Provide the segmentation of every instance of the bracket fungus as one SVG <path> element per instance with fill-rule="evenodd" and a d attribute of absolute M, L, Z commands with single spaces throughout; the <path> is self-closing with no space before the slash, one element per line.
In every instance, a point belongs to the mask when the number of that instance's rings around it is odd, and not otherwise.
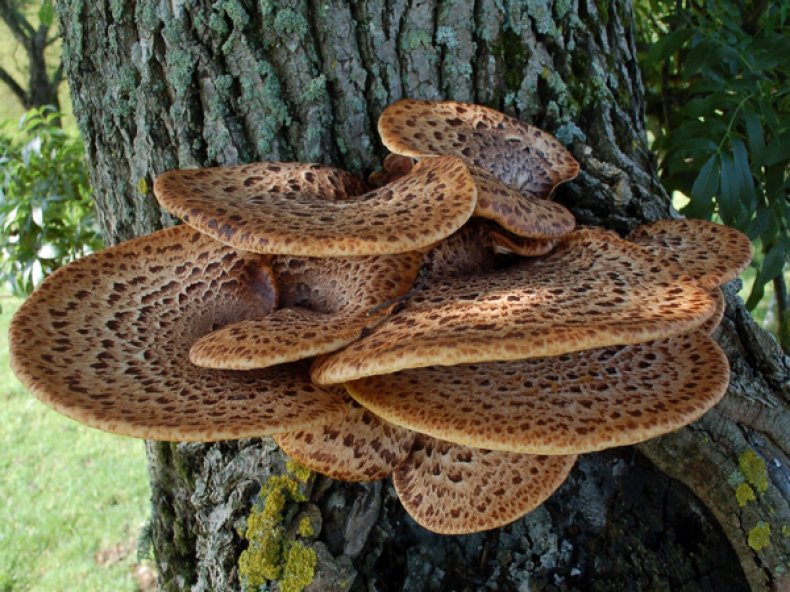
<path fill-rule="evenodd" d="M 645 440 L 692 422 L 724 396 L 728 380 L 728 361 L 709 335 L 722 318 L 724 303 L 719 286 L 742 271 L 751 254 L 749 240 L 731 229 L 700 221 L 663 221 L 637 228 L 626 241 L 610 230 L 576 227 L 570 211 L 548 199 L 558 185 L 575 177 L 580 166 L 558 141 L 540 130 L 491 109 L 465 103 L 404 100 L 386 109 L 378 123 L 384 144 L 395 153 L 371 179 L 374 189 L 346 172 L 320 164 L 267 163 L 163 173 L 154 182 L 160 204 L 188 224 L 132 240 L 71 263 L 47 278 L 15 315 L 10 328 L 11 367 L 33 394 L 56 410 L 93 427 L 141 438 L 204 441 L 272 435 L 283 449 L 314 470 L 338 479 L 364 481 L 392 475 L 397 495 L 417 522 L 438 533 L 470 533 L 507 524 L 539 505 L 564 482 L 578 454 Z"/>
<path fill-rule="evenodd" d="M 349 400 L 347 413 L 343 420 L 276 435 L 274 440 L 285 452 L 303 465 L 313 470 L 338 480 L 361 482 L 381 479 L 392 473 L 411 453 L 416 433 L 384 421 L 353 400 Z"/>
<path fill-rule="evenodd" d="M 704 288 L 712 290 L 737 277 L 748 265 L 752 257 L 752 246 L 747 236 L 732 228 L 701 220 L 663 220 L 635 228 L 627 238 L 636 243 L 656 247 L 687 272 Z"/>
<path fill-rule="evenodd" d="M 189 362 L 188 352 L 194 340 L 216 327 L 248 317 L 269 314 L 275 304 L 276 290 L 267 257 L 236 251 L 184 225 L 129 241 L 73 262 L 54 273 L 32 294 L 13 318 L 9 333 L 12 369 L 34 395 L 61 413 L 93 427 L 128 436 L 166 440 L 203 441 L 258 436 L 309 425 L 343 415 L 345 408 L 339 389 L 328 389 L 310 383 L 305 365 L 282 366 L 247 374 L 198 368 Z"/>
<path fill-rule="evenodd" d="M 354 341 L 387 313 L 386 304 L 409 291 L 413 284 L 422 260 L 421 254 L 413 252 L 400 255 L 340 258 L 303 258 L 278 256 L 273 258 L 272 267 L 280 297 L 279 308 L 270 315 L 227 325 L 197 340 L 190 350 L 190 359 L 194 364 L 205 367 L 240 370 L 268 367 L 335 351 Z"/>
<path fill-rule="evenodd" d="M 548 198 L 559 184 L 575 178 L 579 171 L 579 164 L 562 144 L 548 133 L 488 107 L 453 101 L 438 102 L 403 99 L 386 108 L 379 119 L 378 128 L 383 144 L 393 153 L 416 158 L 439 155 L 452 155 L 463 159 L 469 164 L 490 172 L 500 181 L 514 188 L 529 198 Z"/>
<path fill-rule="evenodd" d="M 528 513 L 548 498 L 566 479 L 576 460 L 577 456 L 540 456 L 485 450 L 452 444 L 420 435 L 409 457 L 394 471 L 393 481 L 398 496 L 407 512 L 422 526 L 440 534 L 467 534 L 495 528 L 505 525 Z"/>
<path fill-rule="evenodd" d="M 578 230 L 562 240 L 559 247 L 544 257 L 527 260 L 502 270 L 435 283 L 413 297 L 400 312 L 381 323 L 369 335 L 338 352 L 318 359 L 310 373 L 317 384 L 342 383 L 377 374 L 386 374 L 409 368 L 550 356 L 604 346 L 629 344 L 667 337 L 695 329 L 714 313 L 714 298 L 664 256 L 593 229 Z"/>
<path fill-rule="evenodd" d="M 162 206 L 188 224 L 218 240 L 240 249 L 259 253 L 319 257 L 333 257 L 403 253 L 424 248 L 444 238 L 462 226 L 473 213 L 476 202 L 477 189 L 467 168 L 459 158 L 443 157 L 420 162 L 412 170 L 389 185 L 360 194 L 361 182 L 348 174 L 329 167 L 296 163 L 276 163 L 196 170 L 177 170 L 159 175 L 154 184 L 154 191 Z"/>
<path fill-rule="evenodd" d="M 612 447 L 633 444 L 670 431 L 694 421 L 721 399 L 727 387 L 729 368 L 725 355 L 707 335 L 697 331 L 662 340 L 631 345 L 592 349 L 556 356 L 448 367 L 433 366 L 366 378 L 346 385 L 348 392 L 360 403 L 382 418 L 394 424 L 458 444 L 493 450 L 555 455 L 586 453 Z M 688 352 L 687 356 L 677 356 L 680 351 Z"/>

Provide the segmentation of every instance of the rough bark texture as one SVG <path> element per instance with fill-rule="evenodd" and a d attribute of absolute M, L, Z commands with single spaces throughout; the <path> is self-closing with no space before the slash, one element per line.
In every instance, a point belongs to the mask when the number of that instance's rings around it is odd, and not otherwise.
<path fill-rule="evenodd" d="M 379 112 L 399 97 L 470 100 L 499 108 L 549 130 L 571 147 L 584 172 L 556 196 L 583 222 L 621 230 L 672 214 L 667 196 L 656 180 L 643 126 L 643 93 L 634 51 L 632 12 L 627 1 L 394 0 L 243 2 L 89 2 L 71 0 L 58 3 L 65 41 L 64 54 L 76 114 L 85 141 L 102 224 L 111 243 L 173 223 L 158 207 L 150 191 L 154 175 L 172 168 L 267 160 L 322 161 L 367 174 L 380 163 L 383 152 L 374 129 Z M 726 321 L 717 334 L 732 363 L 732 385 L 724 402 L 695 425 L 641 446 L 584 457 L 560 491 L 547 504 L 508 528 L 467 537 L 438 537 L 418 528 L 400 509 L 389 482 L 350 486 L 313 477 L 304 486 L 311 501 L 289 505 L 321 527 L 304 540 L 319 558 L 308 590 L 787 590 L 790 555 L 790 432 L 788 364 L 773 341 L 754 325 L 730 288 Z M 237 560 L 245 547 L 244 524 L 258 492 L 272 475 L 289 476 L 280 452 L 266 439 L 214 444 L 148 444 L 153 501 L 152 536 L 163 590 L 229 590 L 241 587 Z"/>

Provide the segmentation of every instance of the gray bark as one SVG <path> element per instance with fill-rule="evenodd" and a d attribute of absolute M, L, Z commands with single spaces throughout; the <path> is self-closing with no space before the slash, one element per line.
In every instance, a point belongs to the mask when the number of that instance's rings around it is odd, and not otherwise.
<path fill-rule="evenodd" d="M 83 134 L 102 224 L 108 241 L 117 242 L 172 223 L 151 195 L 152 178 L 167 169 L 266 160 L 320 161 L 365 174 L 380 164 L 384 152 L 375 132 L 378 113 L 399 97 L 469 100 L 498 108 L 549 130 L 569 146 L 583 167 L 578 179 L 560 189 L 557 198 L 573 210 L 580 222 L 622 230 L 672 214 L 668 198 L 656 178 L 643 127 L 643 93 L 635 54 L 631 6 L 626 1 L 360 0 L 349 2 L 262 1 L 98 3 L 70 0 L 57 3 L 64 35 L 64 57 L 78 123 Z M 305 540 L 319 559 L 309 590 L 786 590 L 790 556 L 790 437 L 788 363 L 774 342 L 756 327 L 729 288 L 727 317 L 717 336 L 732 362 L 732 383 L 724 402 L 693 426 L 633 448 L 585 456 L 560 491 L 541 508 L 507 528 L 466 537 L 438 537 L 419 528 L 400 509 L 389 482 L 350 486 L 315 477 L 306 486 L 310 501 L 289 505 L 322 527 Z M 239 588 L 238 559 L 246 544 L 242 528 L 260 488 L 273 475 L 287 475 L 282 456 L 269 439 L 209 444 L 148 443 L 153 509 L 151 532 L 162 590 L 226 590 Z"/>

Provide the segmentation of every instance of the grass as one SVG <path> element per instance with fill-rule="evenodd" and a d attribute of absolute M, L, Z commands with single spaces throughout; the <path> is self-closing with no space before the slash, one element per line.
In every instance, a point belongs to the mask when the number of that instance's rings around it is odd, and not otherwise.
<path fill-rule="evenodd" d="M 0 591 L 132 591 L 140 589 L 132 571 L 136 563 L 136 540 L 149 512 L 149 496 L 144 447 L 140 441 L 115 436 L 87 428 L 54 412 L 28 394 L 9 369 L 7 331 L 11 316 L 22 302 L 18 299 L 1 294 L 0 335 L 0 445 L 0 497 L 4 501 L 0 507 Z"/>

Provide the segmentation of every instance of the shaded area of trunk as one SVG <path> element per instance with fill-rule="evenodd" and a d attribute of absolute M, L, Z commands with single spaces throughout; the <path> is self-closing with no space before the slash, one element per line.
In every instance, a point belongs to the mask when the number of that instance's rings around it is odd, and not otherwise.
<path fill-rule="evenodd" d="M 505 12 L 496 0 L 407 2 L 403 0 L 248 5 L 240 2 L 165 4 L 146 1 L 100 5 L 73 0 L 58 3 L 65 39 L 64 61 L 70 78 L 75 113 L 84 136 L 100 216 L 108 241 L 117 242 L 173 222 L 157 205 L 150 190 L 154 176 L 167 169 L 264 160 L 297 160 L 333 163 L 364 174 L 378 166 L 384 153 L 374 129 L 379 112 L 399 97 L 468 99 L 498 108 L 542 126 L 570 146 L 584 171 L 575 182 L 562 186 L 557 198 L 571 208 L 581 223 L 600 224 L 619 231 L 671 214 L 668 197 L 656 180 L 641 118 L 643 96 L 634 49 L 631 7 L 627 2 L 509 2 Z M 723 404 L 694 426 L 632 449 L 587 456 L 553 500 L 511 527 L 471 537 L 436 537 L 415 526 L 395 502 L 388 482 L 356 487 L 322 480 L 308 483 L 313 503 L 299 503 L 294 511 L 311 515 L 323 527 L 304 541 L 319 558 L 308 590 L 481 589 L 496 583 L 499 589 L 600 590 L 644 589 L 703 590 L 781 589 L 790 558 L 790 478 L 787 470 L 790 427 L 787 360 L 769 337 L 756 328 L 731 292 L 726 322 L 718 334 L 733 368 L 732 386 Z M 245 519 L 266 476 L 287 473 L 279 452 L 265 440 L 207 445 L 148 444 L 154 507 L 153 536 L 162 585 L 167 590 L 236 589 Z"/>

